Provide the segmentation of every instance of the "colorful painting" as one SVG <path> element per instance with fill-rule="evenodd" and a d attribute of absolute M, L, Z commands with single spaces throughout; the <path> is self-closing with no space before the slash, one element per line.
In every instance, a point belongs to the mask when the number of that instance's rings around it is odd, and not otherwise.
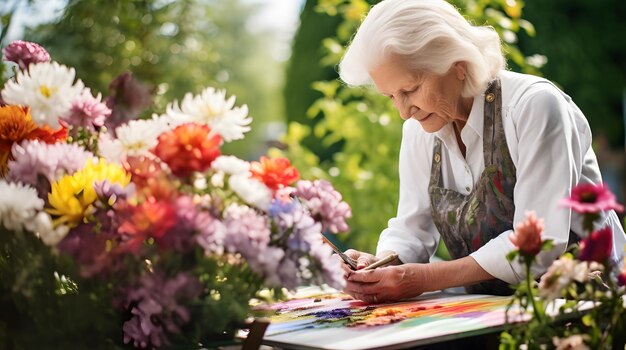
<path fill-rule="evenodd" d="M 327 292 L 309 290 L 301 292 L 296 298 L 267 306 L 275 313 L 265 334 L 264 344 L 289 348 L 341 349 L 389 349 L 426 344 L 438 340 L 453 339 L 462 334 L 478 334 L 494 331 L 505 323 L 505 310 L 511 298 L 497 296 L 436 293 L 429 293 L 408 301 L 386 304 L 369 304 L 353 299 L 347 295 L 335 291 Z M 303 297 L 302 292 L 309 294 Z"/>

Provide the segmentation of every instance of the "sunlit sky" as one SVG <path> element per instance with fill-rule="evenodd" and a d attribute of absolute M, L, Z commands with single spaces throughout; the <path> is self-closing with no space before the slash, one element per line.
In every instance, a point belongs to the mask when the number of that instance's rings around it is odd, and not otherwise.
<path fill-rule="evenodd" d="M 290 40 L 297 27 L 299 19 L 299 13 L 305 0 L 241 0 L 250 3 L 257 3 L 261 5 L 261 8 L 257 15 L 251 18 L 251 25 L 258 30 L 269 30 L 273 29 L 285 34 L 280 36 L 279 40 Z M 13 19 L 8 36 L 8 40 L 20 39 L 23 34 L 23 30 L 25 26 L 32 26 L 49 21 L 59 15 L 67 1 L 65 0 L 36 0 L 34 8 L 27 8 L 26 1 L 20 0 L 13 0 L 6 1 L 0 0 L 4 4 L 0 6 L 1 13 L 18 3 L 20 4 Z"/>

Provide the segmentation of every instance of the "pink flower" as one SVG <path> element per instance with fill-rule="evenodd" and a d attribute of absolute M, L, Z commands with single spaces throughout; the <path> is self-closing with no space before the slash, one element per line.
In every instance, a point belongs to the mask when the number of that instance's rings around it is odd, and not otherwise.
<path fill-rule="evenodd" d="M 62 120 L 73 126 L 81 126 L 93 131 L 95 131 L 95 127 L 101 127 L 104 125 L 105 119 L 111 115 L 111 110 L 101 100 L 101 94 L 98 94 L 95 98 L 87 89 L 80 97 L 73 101 L 70 109 L 66 116 L 62 117 Z"/>
<path fill-rule="evenodd" d="M 515 229 L 513 234 L 509 236 L 512 243 L 524 254 L 528 256 L 535 256 L 540 252 L 542 245 L 541 235 L 544 229 L 544 224 L 542 219 L 537 218 L 535 212 L 526 212 L 526 219 L 516 225 Z"/>
<path fill-rule="evenodd" d="M 594 261 L 602 263 L 603 262 L 610 257 L 612 249 L 612 229 L 608 226 L 600 230 L 594 232 L 585 239 L 580 242 L 580 246 L 579 259 L 585 261 Z"/>
<path fill-rule="evenodd" d="M 45 62 L 49 62 L 51 58 L 48 52 L 38 44 L 25 41 L 18 40 L 11 42 L 7 47 L 3 48 L 4 60 L 17 63 L 22 70 L 27 70 L 30 64 Z"/>
<path fill-rule="evenodd" d="M 602 211 L 614 209 L 619 212 L 623 211 L 623 206 L 617 203 L 615 195 L 613 194 L 605 184 L 599 183 L 601 184 L 580 184 L 574 187 L 570 197 L 566 198 L 561 201 L 561 206 L 570 208 L 580 213 L 596 213 Z"/>

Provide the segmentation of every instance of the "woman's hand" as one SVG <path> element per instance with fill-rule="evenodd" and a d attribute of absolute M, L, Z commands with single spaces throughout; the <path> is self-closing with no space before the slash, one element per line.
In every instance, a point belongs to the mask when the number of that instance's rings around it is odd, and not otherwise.
<path fill-rule="evenodd" d="M 426 291 L 425 268 L 425 264 L 402 264 L 404 265 L 382 267 L 371 270 L 362 270 L 352 271 L 350 270 L 346 278 L 347 283 L 344 292 L 358 299 L 371 303 L 375 303 L 398 300 L 417 296 Z"/>

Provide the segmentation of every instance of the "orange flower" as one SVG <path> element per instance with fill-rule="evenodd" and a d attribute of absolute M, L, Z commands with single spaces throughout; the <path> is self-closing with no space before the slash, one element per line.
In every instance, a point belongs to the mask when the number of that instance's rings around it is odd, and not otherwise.
<path fill-rule="evenodd" d="M 161 239 L 171 228 L 175 226 L 177 221 L 175 209 L 170 203 L 163 201 L 155 201 L 149 200 L 137 206 L 130 206 L 126 214 L 127 217 L 123 220 L 119 228 L 119 232 L 124 236 L 123 240 L 125 249 L 132 252 L 138 252 L 146 240 L 151 237 L 157 240 Z"/>
<path fill-rule="evenodd" d="M 53 143 L 67 139 L 67 131 L 64 127 L 55 131 L 46 126 L 42 128 L 38 127 L 33 121 L 31 117 L 29 108 L 24 106 L 7 105 L 0 108 L 0 176 L 4 176 L 8 169 L 7 165 L 11 157 L 11 149 L 13 144 L 28 140 L 37 139 L 47 143 Z"/>
<path fill-rule="evenodd" d="M 195 171 L 201 172 L 209 168 L 214 159 L 220 155 L 220 146 L 222 142 L 222 138 L 217 134 L 211 133 L 211 129 L 207 125 L 193 124 L 191 123 L 178 126 L 174 130 L 161 134 L 158 139 L 158 143 L 154 150 L 154 154 L 166 163 L 170 168 L 173 174 L 180 177 L 186 177 Z"/>
<path fill-rule="evenodd" d="M 262 156 L 259 162 L 251 162 L 250 169 L 253 177 L 258 179 L 263 182 L 266 186 L 275 191 L 291 184 L 298 180 L 300 175 L 297 169 L 291 166 L 290 161 L 286 158 L 281 157 L 272 159 Z"/>
<path fill-rule="evenodd" d="M 509 236 L 512 243 L 519 248 L 520 252 L 528 256 L 535 256 L 541 251 L 542 243 L 541 235 L 544 229 L 544 224 L 542 219 L 537 219 L 535 212 L 527 212 L 525 220 L 516 225 L 513 235 Z"/>

